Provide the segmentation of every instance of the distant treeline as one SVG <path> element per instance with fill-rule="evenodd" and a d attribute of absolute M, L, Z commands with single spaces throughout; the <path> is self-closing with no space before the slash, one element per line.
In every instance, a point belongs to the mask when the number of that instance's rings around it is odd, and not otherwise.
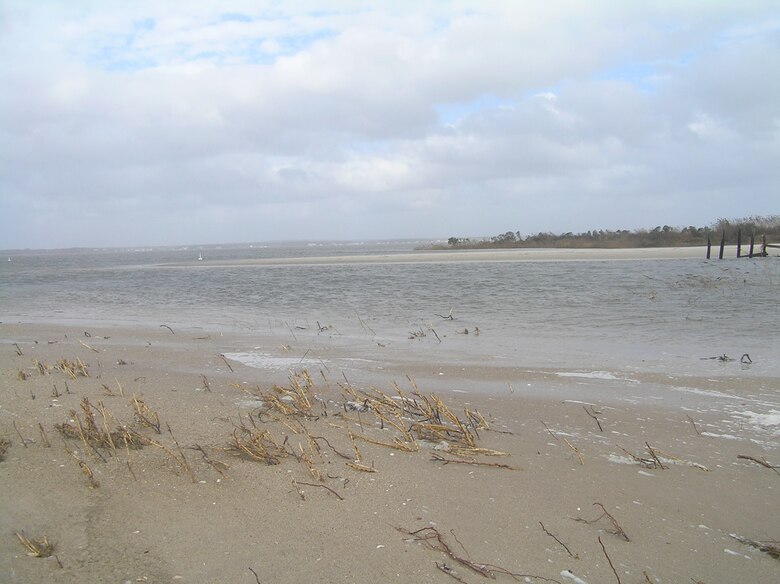
<path fill-rule="evenodd" d="M 780 242 L 780 214 L 769 216 L 753 216 L 737 219 L 720 219 L 708 227 L 686 226 L 688 227 L 657 226 L 651 229 L 619 230 L 600 229 L 579 233 L 570 232 L 559 234 L 547 232 L 526 235 L 510 231 L 492 237 L 474 240 L 467 238 L 450 237 L 446 246 L 434 246 L 440 249 L 460 248 L 465 249 L 494 248 L 622 248 L 649 247 L 677 247 L 706 245 L 709 236 L 713 244 L 719 243 L 723 233 L 728 243 L 736 243 L 738 235 L 741 231 L 742 243 L 748 243 L 751 235 L 755 236 L 757 244 L 764 235 L 769 242 Z"/>

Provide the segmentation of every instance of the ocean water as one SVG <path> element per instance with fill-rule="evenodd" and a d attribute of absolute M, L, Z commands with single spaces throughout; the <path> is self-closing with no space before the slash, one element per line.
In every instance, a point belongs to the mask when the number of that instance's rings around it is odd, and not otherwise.
<path fill-rule="evenodd" d="M 751 371 L 770 376 L 780 376 L 780 263 L 777 259 L 556 261 L 428 262 L 303 264 L 245 265 L 242 260 L 409 253 L 421 242 L 377 242 L 346 244 L 267 244 L 124 250 L 68 250 L 41 252 L 16 252 L 0 264 L 0 322 L 42 322 L 187 327 L 236 332 L 251 338 L 311 339 L 327 342 L 363 358 L 360 348 L 381 346 L 444 362 L 478 362 L 489 359 L 521 366 L 584 368 L 606 365 L 616 369 L 635 367 L 705 374 L 713 369 L 712 357 L 724 354 L 737 359 L 746 352 L 754 362 Z"/>

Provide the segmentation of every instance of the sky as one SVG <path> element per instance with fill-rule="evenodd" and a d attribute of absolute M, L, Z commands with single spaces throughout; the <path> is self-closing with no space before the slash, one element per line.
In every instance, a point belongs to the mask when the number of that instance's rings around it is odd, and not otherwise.
<path fill-rule="evenodd" d="M 710 224 L 717 219 L 780 213 L 780 3 L 776 0 L 627 1 L 617 0 L 416 1 L 108 0 L 92 1 L 0 0 L 0 249 L 202 244 L 300 240 L 361 240 L 492 236 L 512 230 L 521 234 Z"/>

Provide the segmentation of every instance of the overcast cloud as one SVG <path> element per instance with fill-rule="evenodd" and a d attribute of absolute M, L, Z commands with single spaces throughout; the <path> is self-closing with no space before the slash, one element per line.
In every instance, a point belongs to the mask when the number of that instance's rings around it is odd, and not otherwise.
<path fill-rule="evenodd" d="M 67 1 L 0 1 L 0 248 L 145 245 L 293 240 L 474 236 L 502 233 L 702 225 L 721 217 L 780 213 L 780 4 L 776 1 L 473 1 L 451 2 Z"/>

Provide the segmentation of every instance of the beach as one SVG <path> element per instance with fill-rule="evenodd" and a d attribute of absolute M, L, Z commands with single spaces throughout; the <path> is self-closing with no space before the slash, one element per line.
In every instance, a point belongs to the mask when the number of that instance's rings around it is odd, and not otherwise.
<path fill-rule="evenodd" d="M 780 475 L 760 463 L 779 464 L 780 411 L 777 376 L 760 368 L 769 355 L 752 353 L 756 364 L 696 357 L 695 370 L 666 373 L 653 367 L 565 367 L 566 359 L 507 368 L 487 360 L 463 365 L 420 351 L 423 342 L 437 347 L 431 336 L 395 342 L 367 340 L 362 360 L 321 324 L 262 334 L 179 324 L 147 325 L 5 321 L 0 326 L 0 436 L 10 444 L 0 465 L 0 579 L 5 582 L 478 582 L 493 578 L 507 582 L 775 582 L 780 574 L 780 562 L 747 542 L 776 541 Z M 90 446 L 86 412 L 92 411 L 98 433 L 124 429 L 140 441 L 131 447 L 122 443 Z M 241 438 L 263 435 L 272 440 L 273 464 L 236 449 Z M 45 535 L 54 546 L 48 558 L 30 557 L 15 532 L 34 540 Z M 414 418 L 414 403 L 432 403 L 431 391 L 442 399 L 437 421 Z M 455 338 L 456 321 L 442 345 Z M 397 417 L 390 413 L 393 403 L 402 404 Z"/>

